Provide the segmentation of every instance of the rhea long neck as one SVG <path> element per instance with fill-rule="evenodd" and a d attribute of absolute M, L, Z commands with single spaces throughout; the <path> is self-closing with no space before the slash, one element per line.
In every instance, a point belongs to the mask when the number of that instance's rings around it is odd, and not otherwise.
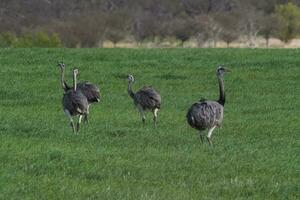
<path fill-rule="evenodd" d="M 133 82 L 129 81 L 128 86 L 128 93 L 131 98 L 134 98 L 135 95 L 133 91 L 132 90 L 132 83 Z"/>
<path fill-rule="evenodd" d="M 66 88 L 64 78 L 64 68 L 61 68 L 61 86 L 65 91 Z"/>
<path fill-rule="evenodd" d="M 220 94 L 218 102 L 222 105 L 224 106 L 225 104 L 225 96 L 224 83 L 223 76 L 219 75 L 217 75 L 219 84 L 219 90 Z"/>
<path fill-rule="evenodd" d="M 76 88 L 77 84 L 76 86 L 77 79 L 76 81 L 76 74 L 77 73 L 73 72 L 73 91 L 76 92 L 77 86 Z"/>

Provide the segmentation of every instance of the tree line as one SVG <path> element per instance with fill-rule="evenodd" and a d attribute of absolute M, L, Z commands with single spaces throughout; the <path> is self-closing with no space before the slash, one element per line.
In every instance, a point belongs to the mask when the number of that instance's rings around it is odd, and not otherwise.
<path fill-rule="evenodd" d="M 126 39 L 135 42 L 139 45 L 146 41 L 150 41 L 158 45 L 163 41 L 180 41 L 180 45 L 193 38 L 200 48 L 209 41 L 215 47 L 218 41 L 223 41 L 228 45 L 242 37 L 246 38 L 249 46 L 254 46 L 257 35 L 265 38 L 267 47 L 272 36 L 286 43 L 298 36 L 300 29 L 300 0 L 221 0 L 133 0 L 87 0 L 83 1 L 73 0 L 26 0 L 0 0 L 0 47 L 101 47 L 104 41 L 110 40 L 114 45 Z"/>

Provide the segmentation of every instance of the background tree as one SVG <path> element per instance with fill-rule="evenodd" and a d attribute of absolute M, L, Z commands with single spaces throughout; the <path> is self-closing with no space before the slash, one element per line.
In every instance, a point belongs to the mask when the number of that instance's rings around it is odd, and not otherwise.
<path fill-rule="evenodd" d="M 273 15 L 266 15 L 260 20 L 261 28 L 259 32 L 261 36 L 262 35 L 266 41 L 266 46 L 268 49 L 269 45 L 269 39 L 273 36 L 274 36 L 278 28 L 278 19 Z"/>
<path fill-rule="evenodd" d="M 276 17 L 277 15 L 279 25 L 278 28 L 277 35 L 279 39 L 286 43 L 290 41 L 292 39 L 299 33 L 300 23 L 300 12 L 299 8 L 295 5 L 291 3 L 289 3 L 285 5 L 280 5 L 276 6 L 275 11 Z"/>
<path fill-rule="evenodd" d="M 2 32 L 4 33 L 0 34 L 0 47 L 12 47 L 14 43 L 15 43 L 17 39 L 15 35 L 16 34 L 14 34 L 10 32 Z"/>
<path fill-rule="evenodd" d="M 191 36 L 194 35 L 195 30 L 194 27 L 193 22 L 191 19 L 183 18 L 175 18 L 170 24 L 170 35 L 174 36 L 176 38 L 181 41 L 181 47 L 183 47 L 185 42 L 190 39 Z"/>
<path fill-rule="evenodd" d="M 197 47 L 199 47 L 199 48 L 204 46 L 205 43 L 209 40 L 209 36 L 205 30 L 200 28 L 197 28 L 195 34 L 196 41 L 197 43 Z"/>
<path fill-rule="evenodd" d="M 204 47 L 204 46 L 206 43 L 210 38 L 210 36 L 207 31 L 205 27 L 203 26 L 202 21 L 202 17 L 200 15 L 193 17 L 194 23 L 194 34 L 193 36 L 195 37 L 198 49 L 199 48 Z"/>
<path fill-rule="evenodd" d="M 24 33 L 23 35 L 19 37 L 13 45 L 14 47 L 23 48 L 34 47 L 34 38 L 32 34 L 28 33 Z"/>
<path fill-rule="evenodd" d="M 72 22 L 71 29 L 72 33 L 78 39 L 80 47 L 91 47 L 102 46 L 106 29 L 107 29 L 106 19 L 106 15 L 101 15 L 98 14 L 90 16 L 80 17 Z"/>
<path fill-rule="evenodd" d="M 258 34 L 264 37 L 268 43 L 270 35 L 277 37 L 286 42 L 290 41 L 298 34 L 299 26 L 299 15 L 298 6 L 300 6 L 300 0 L 245 0 L 241 1 L 235 0 L 145 0 L 92 0 L 86 1 L 70 0 L 66 1 L 54 0 L 0 0 L 0 34 L 7 32 L 13 33 L 20 41 L 24 41 L 24 34 L 34 35 L 37 32 L 47 33 L 50 38 L 52 33 L 57 33 L 64 46 L 71 47 L 98 47 L 102 45 L 104 40 L 110 40 L 115 44 L 125 38 L 132 38 L 140 44 L 143 40 L 150 40 L 156 44 L 162 39 L 171 39 L 175 37 L 183 43 L 193 37 L 197 39 L 199 46 L 203 45 L 207 41 L 212 41 L 214 47 L 220 39 L 225 41 L 228 45 L 238 37 L 246 38 L 250 46 L 255 45 L 255 41 Z M 273 27 L 267 27 L 274 24 L 267 21 L 272 20 L 267 18 L 275 13 L 279 23 L 279 29 L 274 32 Z M 122 13 L 124 17 L 124 24 L 120 22 L 121 18 L 118 13 Z M 221 14 L 224 15 L 224 19 L 216 17 Z M 233 13 L 235 17 L 227 18 L 226 15 L 232 15 Z M 128 28 L 126 28 L 128 18 Z M 237 23 L 239 27 L 234 27 Z M 199 20 L 196 23 L 194 19 Z"/>
<path fill-rule="evenodd" d="M 77 46 L 80 42 L 80 39 L 74 33 L 74 29 L 76 29 L 76 27 L 73 22 L 69 22 L 71 21 L 67 22 L 63 22 L 65 23 L 57 22 L 52 24 L 47 27 L 47 30 L 52 30 L 57 33 L 57 34 L 62 41 L 63 45 L 66 47 L 73 48 Z"/>
<path fill-rule="evenodd" d="M 240 10 L 239 16 L 241 25 L 241 30 L 247 37 L 247 39 L 249 43 L 249 47 L 254 47 L 256 44 L 257 35 L 259 32 L 261 27 L 260 20 L 261 19 L 263 14 L 262 12 L 257 10 L 250 4 L 245 4 Z"/>
<path fill-rule="evenodd" d="M 216 19 L 221 27 L 220 38 L 222 40 L 227 43 L 227 47 L 229 47 L 230 43 L 238 39 L 241 33 L 240 32 L 240 26 L 239 17 L 234 13 L 223 13 L 216 16 Z"/>
<path fill-rule="evenodd" d="M 115 13 L 113 14 L 107 18 L 106 22 L 106 26 L 105 39 L 107 39 L 111 41 L 114 45 L 115 48 L 116 46 L 116 44 L 125 38 L 128 34 L 128 33 L 130 26 L 130 18 L 124 13 Z"/>
<path fill-rule="evenodd" d="M 208 15 L 201 15 L 203 16 L 198 16 L 196 19 L 200 22 L 197 24 L 202 27 L 206 35 L 209 39 L 213 41 L 213 45 L 214 49 L 217 45 L 217 42 L 219 39 L 220 34 L 222 30 L 222 27 L 218 22 L 215 17 L 216 16 Z"/>
<path fill-rule="evenodd" d="M 140 12 L 135 16 L 134 21 L 132 27 L 132 35 L 133 35 L 135 40 L 138 44 L 139 46 L 145 39 L 149 38 L 148 39 L 154 40 L 156 31 L 155 23 L 155 19 L 152 15 L 148 14 L 144 14 Z"/>
<path fill-rule="evenodd" d="M 161 16 L 163 17 L 158 17 L 156 21 L 155 27 L 156 27 L 155 35 L 156 35 L 155 41 L 154 41 L 156 45 L 159 45 L 160 42 L 167 38 L 171 36 L 171 31 L 170 33 L 171 27 L 169 26 L 171 26 L 169 22 L 170 21 L 170 17 L 168 16 Z"/>

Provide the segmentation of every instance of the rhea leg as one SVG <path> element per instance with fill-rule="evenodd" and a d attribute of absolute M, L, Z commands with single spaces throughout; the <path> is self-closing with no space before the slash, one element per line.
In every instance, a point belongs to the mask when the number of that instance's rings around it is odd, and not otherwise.
<path fill-rule="evenodd" d="M 199 131 L 199 135 L 202 143 L 204 143 L 204 132 L 203 131 Z"/>
<path fill-rule="evenodd" d="M 89 111 L 89 104 L 87 108 L 87 114 L 86 112 L 83 116 L 83 119 L 84 123 L 89 123 L 88 117 Z"/>
<path fill-rule="evenodd" d="M 75 126 L 71 115 L 69 111 L 69 110 L 66 109 L 64 110 L 65 114 L 69 120 L 70 122 L 71 128 L 72 126 L 73 133 L 77 134 L 76 133 Z"/>
<path fill-rule="evenodd" d="M 154 127 L 157 127 L 157 118 L 158 108 L 156 108 L 152 111 L 153 113 L 153 117 Z"/>
<path fill-rule="evenodd" d="M 207 139 L 210 145 L 212 145 L 211 138 L 213 130 L 217 127 L 215 126 L 211 128 L 210 127 L 207 137 Z"/>
<path fill-rule="evenodd" d="M 83 115 L 79 115 L 79 118 L 77 123 L 77 127 L 75 128 L 77 128 L 77 132 L 79 132 L 81 120 L 82 120 Z"/>
<path fill-rule="evenodd" d="M 141 115 L 143 124 L 145 124 L 145 116 L 144 109 L 142 108 L 143 107 L 139 105 L 137 106 L 140 114 Z"/>
<path fill-rule="evenodd" d="M 88 114 L 87 113 L 83 115 L 83 119 L 84 123 L 89 123 L 88 116 Z"/>

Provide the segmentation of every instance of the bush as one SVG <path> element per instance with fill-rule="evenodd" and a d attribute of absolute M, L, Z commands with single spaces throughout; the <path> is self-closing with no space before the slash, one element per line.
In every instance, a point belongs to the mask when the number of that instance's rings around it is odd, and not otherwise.
<path fill-rule="evenodd" d="M 32 34 L 27 33 L 21 36 L 22 37 L 16 38 L 18 39 L 14 42 L 13 47 L 21 48 L 25 48 L 34 47 L 33 41 L 33 37 Z"/>
<path fill-rule="evenodd" d="M 49 47 L 50 45 L 50 41 L 49 36 L 45 33 L 41 32 L 37 32 L 39 33 L 36 33 L 34 38 L 34 42 L 33 42 L 35 47 Z"/>
<path fill-rule="evenodd" d="M 0 47 L 12 47 L 13 43 L 16 41 L 16 37 L 13 33 L 9 32 L 5 32 L 1 34 L 0 37 Z"/>
<path fill-rule="evenodd" d="M 16 38 L 18 39 L 14 42 L 13 47 L 25 48 L 36 47 L 48 48 L 55 47 L 61 47 L 63 46 L 61 41 L 58 35 L 55 33 L 49 36 L 49 35 L 43 32 L 39 32 L 34 34 L 32 33 L 27 33 L 18 38 Z"/>
<path fill-rule="evenodd" d="M 50 46 L 48 47 L 63 47 L 62 41 L 61 40 L 58 34 L 56 33 L 52 33 L 54 34 L 50 35 L 49 40 L 50 38 Z"/>
<path fill-rule="evenodd" d="M 277 17 L 278 17 L 279 23 L 279 29 L 277 34 L 279 38 L 280 39 L 286 43 L 290 41 L 292 39 L 299 33 L 300 27 L 300 10 L 297 6 L 292 3 L 287 3 L 289 4 L 276 6 L 275 12 Z"/>

